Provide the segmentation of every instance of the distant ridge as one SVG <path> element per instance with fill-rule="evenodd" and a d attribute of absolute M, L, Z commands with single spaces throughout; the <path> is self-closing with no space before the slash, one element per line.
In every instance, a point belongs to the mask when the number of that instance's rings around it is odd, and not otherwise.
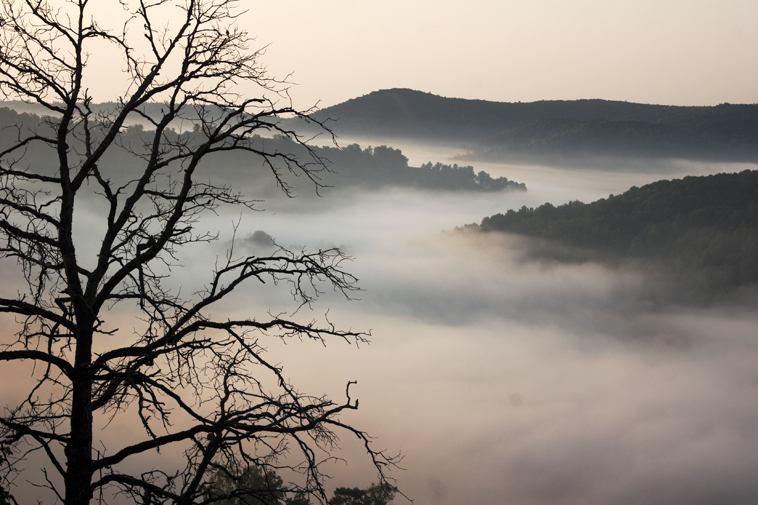
<path fill-rule="evenodd" d="M 711 107 L 696 107 L 653 105 L 595 99 L 566 101 L 560 100 L 515 103 L 442 97 L 429 93 L 408 89 L 397 88 L 376 91 L 321 110 L 313 114 L 314 118 L 321 120 L 332 119 L 337 120 L 332 124 L 338 133 L 393 136 L 405 136 L 409 134 L 416 138 L 462 139 L 475 140 L 496 135 L 507 129 L 520 127 L 540 120 L 560 117 L 587 120 L 598 119 L 618 121 L 654 121 L 679 115 L 707 110 Z"/>
<path fill-rule="evenodd" d="M 372 138 L 389 141 L 393 139 L 454 142 L 471 145 L 473 150 L 464 159 L 527 161 L 533 159 L 575 156 L 672 157 L 742 161 L 758 161 L 758 104 L 721 104 L 717 106 L 677 106 L 644 104 L 596 99 L 539 101 L 526 103 L 497 102 L 444 97 L 409 89 L 387 89 L 373 92 L 315 112 L 312 117 L 329 125 L 337 135 Z"/>
<path fill-rule="evenodd" d="M 392 144 L 393 140 L 435 142 L 467 146 L 469 152 L 456 157 L 461 161 L 498 161 L 566 166 L 588 166 L 599 163 L 606 168 L 615 164 L 613 160 L 626 159 L 681 158 L 696 160 L 758 162 L 758 104 L 722 104 L 715 106 L 677 106 L 644 104 L 596 99 L 570 100 L 551 100 L 522 103 L 499 102 L 443 97 L 420 91 L 396 88 L 376 91 L 315 112 L 310 117 L 325 124 L 339 136 L 366 139 L 368 144 Z M 282 126 L 310 134 L 323 133 L 316 125 L 291 118 L 282 120 Z M 39 113 L 33 105 L 16 102 L 0 102 L 20 112 Z M 155 103 L 145 105 L 144 114 L 157 116 L 163 104 Z M 111 110 L 116 104 L 94 104 L 96 113 Z M 130 123 L 150 127 L 142 116 L 135 116 Z M 181 130 L 192 124 L 179 121 L 171 127 Z M 194 111 L 188 108 L 187 117 L 192 117 Z"/>
<path fill-rule="evenodd" d="M 343 146 L 313 146 L 308 150 L 290 138 L 282 136 L 264 137 L 253 135 L 247 150 L 236 153 L 222 151 L 214 154 L 212 165 L 207 168 L 222 178 L 244 173 L 244 179 L 251 181 L 257 178 L 258 190 L 270 180 L 271 167 L 254 152 L 288 153 L 288 159 L 297 158 L 311 161 L 310 176 L 323 187 L 378 189 L 384 187 L 402 187 L 438 191 L 467 191 L 471 192 L 526 191 L 526 186 L 502 176 L 492 176 L 484 170 L 475 171 L 473 166 L 428 162 L 420 166 L 410 166 L 407 158 L 400 150 L 385 146 L 361 148 L 358 144 Z M 41 116 L 0 106 L 0 153 L 17 141 L 18 132 L 32 131 L 38 126 L 55 120 L 49 117 L 45 120 Z M 126 149 L 104 158 L 102 164 L 117 172 L 128 173 L 132 167 L 131 160 L 118 155 L 140 146 L 149 151 L 154 131 L 146 130 L 142 124 L 122 128 L 118 141 Z M 172 130 L 165 133 L 177 146 L 195 143 L 204 134 L 190 127 L 182 131 Z M 32 165 L 54 168 L 56 162 L 40 150 L 31 150 L 25 160 Z M 312 162 L 315 156 L 329 163 L 328 170 Z M 80 151 L 84 149 L 75 135 L 70 149 Z M 277 177 L 276 182 L 289 185 L 291 181 Z M 287 165 L 282 164 L 277 167 L 282 172 Z M 311 183 L 311 177 L 303 177 L 306 183 Z M 278 194 L 281 187 L 270 187 Z M 100 110 L 109 111 L 107 104 Z"/>

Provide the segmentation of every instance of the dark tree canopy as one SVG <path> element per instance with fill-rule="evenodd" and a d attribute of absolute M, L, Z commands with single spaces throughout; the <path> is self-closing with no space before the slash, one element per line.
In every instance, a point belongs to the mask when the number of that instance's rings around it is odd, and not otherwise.
<path fill-rule="evenodd" d="M 594 99 L 565 101 L 548 100 L 526 103 L 514 103 L 448 98 L 409 89 L 387 89 L 373 92 L 318 111 L 313 116 L 322 120 L 334 119 L 333 125 L 337 133 L 344 136 L 464 143 L 473 147 L 464 159 L 537 163 L 570 163 L 567 157 L 594 157 L 655 158 L 682 157 L 688 159 L 751 161 L 758 159 L 758 104 L 721 104 L 717 106 L 678 106 L 656 105 Z M 582 166 L 590 160 L 582 159 Z"/>
<path fill-rule="evenodd" d="M 397 490 L 391 485 L 385 483 L 383 484 L 374 484 L 365 489 L 340 487 L 335 490 L 333 497 L 330 501 L 330 505 L 387 505 L 392 501 L 396 494 Z"/>
<path fill-rule="evenodd" d="M 526 186 L 501 176 L 494 178 L 485 171 L 475 172 L 474 167 L 429 162 L 417 167 L 409 166 L 408 159 L 400 150 L 385 146 L 361 148 L 357 143 L 342 147 L 330 146 L 303 146 L 291 138 L 278 135 L 273 138 L 253 137 L 250 142 L 258 150 L 272 152 L 285 152 L 307 158 L 314 155 L 328 162 L 331 171 L 312 174 L 319 177 L 319 182 L 337 191 L 353 192 L 358 188 L 370 190 L 393 186 L 414 188 L 424 190 L 491 192 L 510 190 L 526 190 Z M 249 150 L 214 153 L 212 165 L 221 168 L 218 175 L 223 176 L 245 173 L 248 184 L 255 185 L 269 194 L 279 191 L 276 187 L 276 179 L 263 170 L 252 172 L 250 167 L 258 156 Z M 13 140 L 12 130 L 7 130 L 5 126 L 36 125 L 42 120 L 39 116 L 27 113 L 20 113 L 8 108 L 0 107 L 0 142 Z M 142 124 L 133 124 L 122 131 L 122 141 L 131 145 L 141 145 L 150 142 L 152 130 L 145 130 Z M 109 163 L 120 166 L 125 172 L 131 168 L 131 157 L 112 152 L 106 154 Z M 28 153 L 27 160 L 45 155 Z M 54 159 L 42 163 L 54 163 Z M 192 133 L 196 136 L 202 135 L 197 132 Z"/>
<path fill-rule="evenodd" d="M 223 467 L 216 468 L 206 487 L 207 497 L 212 498 L 217 495 L 226 497 L 219 503 L 223 505 L 309 505 L 310 501 L 304 493 L 298 491 L 292 492 L 284 483 L 281 477 L 272 470 L 267 470 L 259 466 L 253 466 L 243 469 L 238 469 Z M 371 485 L 367 489 L 339 487 L 335 489 L 332 498 L 328 501 L 328 505 L 389 505 L 397 493 L 397 488 L 385 482 Z"/>
<path fill-rule="evenodd" d="M 695 283 L 694 287 L 716 294 L 742 286 L 758 285 L 758 171 L 734 173 L 660 181 L 639 188 L 633 187 L 624 193 L 587 204 L 575 201 L 557 207 L 548 203 L 536 208 L 523 208 L 484 218 L 478 228 L 483 231 L 515 233 L 550 240 L 598 255 L 602 258 L 639 258 L 663 263 L 669 272 Z"/>
<path fill-rule="evenodd" d="M 206 494 L 208 499 L 214 499 L 220 497 L 219 505 L 280 505 L 285 498 L 286 492 L 282 478 L 273 471 L 267 471 L 259 466 L 250 466 L 243 470 L 237 470 L 233 468 L 219 467 L 212 475 L 206 487 Z"/>
<path fill-rule="evenodd" d="M 69 505 L 108 501 L 117 493 L 136 503 L 221 503 L 229 497 L 207 494 L 208 481 L 222 468 L 259 466 L 305 476 L 290 489 L 324 494 L 320 463 L 327 459 L 341 432 L 361 439 L 381 478 L 393 459 L 371 448 L 369 436 L 340 419 L 340 414 L 358 407 L 348 384 L 343 401 L 302 393 L 289 383 L 281 367 L 263 357 L 267 338 L 364 341 L 365 333 L 340 330 L 328 321 L 301 321 L 292 314 L 258 314 L 234 319 L 222 317 L 222 301 L 248 283 L 271 282 L 289 287 L 298 306 L 312 303 L 323 288 L 350 295 L 357 280 L 342 267 L 346 258 L 339 249 L 294 252 L 278 247 L 265 257 L 240 255 L 232 249 L 211 267 L 203 288 L 194 293 L 183 292 L 170 282 L 183 247 L 216 239 L 197 227 L 203 216 L 226 206 L 251 210 L 256 201 L 214 181 L 207 162 L 212 156 L 237 152 L 251 156 L 250 171 L 264 168 L 286 193 L 289 173 L 304 175 L 318 185 L 323 162 L 296 133 L 281 126 L 281 117 L 310 118 L 290 105 L 284 84 L 266 75 L 251 37 L 236 24 L 238 2 L 231 0 L 123 0 L 114 4 L 124 20 L 119 30 L 105 29 L 90 11 L 91 1 L 2 0 L 0 11 L 0 97 L 42 105 L 48 114 L 33 124 L 25 120 L 3 130 L 0 151 L 0 264 L 6 272 L 18 272 L 18 282 L 1 286 L 0 312 L 5 316 L 0 361 L 13 362 L 31 374 L 28 394 L 0 418 L 3 446 L 14 446 L 12 468 L 23 469 L 25 455 L 45 459 L 40 472 L 23 474 L 36 485 L 50 487 L 51 498 Z M 88 64 L 88 55 L 106 45 L 121 55 L 126 91 L 112 107 L 96 108 L 85 83 L 100 70 Z M 119 418 L 133 419 L 139 429 L 125 437 L 102 439 L 100 427 Z M 284 136 L 301 149 L 296 153 L 268 149 L 254 139 L 260 134 Z M 178 468 L 153 467 L 161 450 L 185 456 Z M 119 329 L 113 319 L 114 310 L 133 315 L 132 327 Z M 96 226 L 83 219 L 88 209 L 98 209 Z M 126 127 L 130 118 L 139 118 L 147 127 Z M 16 320 L 15 336 L 6 324 Z"/>

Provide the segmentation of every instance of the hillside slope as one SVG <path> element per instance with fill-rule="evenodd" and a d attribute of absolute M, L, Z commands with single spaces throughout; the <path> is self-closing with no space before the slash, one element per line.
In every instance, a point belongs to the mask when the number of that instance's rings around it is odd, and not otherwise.
<path fill-rule="evenodd" d="M 363 149 L 356 143 L 342 147 L 331 146 L 311 146 L 310 152 L 290 139 L 280 136 L 269 138 L 254 136 L 251 140 L 250 149 L 258 148 L 262 151 L 284 153 L 298 157 L 308 163 L 314 177 L 320 184 L 345 189 L 360 187 L 367 189 L 376 189 L 387 186 L 406 187 L 429 190 L 489 192 L 509 190 L 526 191 L 525 185 L 502 177 L 493 177 L 485 171 L 475 171 L 473 166 L 429 162 L 417 167 L 409 166 L 408 159 L 400 150 L 384 146 L 370 147 Z M 211 154 L 208 159 L 213 161 L 209 168 L 219 177 L 243 177 L 246 181 L 258 180 L 262 183 L 271 182 L 270 169 L 261 158 L 251 152 L 247 151 L 242 153 L 223 152 Z M 45 128 L 44 119 L 34 114 L 20 113 L 8 108 L 0 107 L 0 153 L 15 141 L 18 135 L 27 136 L 31 131 Z M 150 146 L 150 134 L 139 124 L 122 130 L 120 140 L 124 146 L 140 146 L 144 149 Z M 116 149 L 106 155 L 101 163 L 119 167 L 122 175 L 127 176 L 130 172 L 131 156 L 127 150 Z M 53 153 L 42 151 L 26 152 L 26 161 L 33 165 L 50 167 L 52 171 L 57 162 L 50 157 Z M 195 132 L 191 131 L 180 132 L 169 128 L 165 134 L 174 141 L 191 143 Z M 286 161 L 282 161 L 278 166 L 282 179 L 280 183 L 289 185 L 296 177 L 289 177 Z M 11 161 L 13 152 L 3 157 L 3 161 Z M 325 162 L 325 168 L 318 163 L 319 158 Z M 83 149 L 80 145 L 72 148 Z"/>
<path fill-rule="evenodd" d="M 758 161 L 758 111 L 736 111 L 720 114 L 723 109 L 735 108 L 740 106 L 722 105 L 710 110 L 672 117 L 653 122 L 637 121 L 584 120 L 569 118 L 559 118 L 540 120 L 524 126 L 507 130 L 496 136 L 484 140 L 463 159 L 497 160 L 513 160 L 535 158 L 591 156 L 608 156 L 634 158 L 675 158 L 730 161 Z"/>
<path fill-rule="evenodd" d="M 327 123 L 338 135 L 373 138 L 465 143 L 471 145 L 470 152 L 460 159 L 477 160 L 555 163 L 570 157 L 610 156 L 614 157 L 710 159 L 728 161 L 758 161 L 758 105 L 741 105 L 723 104 L 712 107 L 693 107 L 654 105 L 602 100 L 542 101 L 527 103 L 513 103 L 447 98 L 408 89 L 392 89 L 378 91 L 314 112 L 313 118 Z"/>
<path fill-rule="evenodd" d="M 707 107 L 686 107 L 638 104 L 626 102 L 601 100 L 545 101 L 526 103 L 513 103 L 443 97 L 409 89 L 391 89 L 376 91 L 321 110 L 312 115 L 317 120 L 335 120 L 332 124 L 337 134 L 396 137 L 406 137 L 438 140 L 451 139 L 476 140 L 495 135 L 507 129 L 520 127 L 539 120 L 560 117 L 590 120 L 595 119 L 626 121 L 653 121 L 707 109 Z"/>
<path fill-rule="evenodd" d="M 729 290 L 741 286 L 758 284 L 758 170 L 735 173 L 660 181 L 588 204 L 576 201 L 556 207 L 548 203 L 537 208 L 522 208 L 484 218 L 477 229 L 483 232 L 507 232 L 548 240 L 540 254 L 564 247 L 573 248 L 574 254 L 568 256 L 571 260 L 596 259 L 615 261 L 633 259 L 657 262 L 667 270 L 699 287 L 713 292 Z"/>

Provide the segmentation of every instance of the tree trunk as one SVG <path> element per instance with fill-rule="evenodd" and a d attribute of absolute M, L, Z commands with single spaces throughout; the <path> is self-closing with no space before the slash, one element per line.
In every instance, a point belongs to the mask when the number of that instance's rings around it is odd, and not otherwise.
<path fill-rule="evenodd" d="M 67 461 L 67 471 L 65 479 L 65 505 L 88 505 L 92 497 L 91 483 L 92 473 L 92 431 L 93 419 L 91 406 L 92 390 L 91 373 L 89 369 L 91 358 L 92 330 L 80 333 L 77 339 L 76 358 L 76 375 L 73 379 L 72 402 L 70 424 L 70 439 L 65 450 Z"/>

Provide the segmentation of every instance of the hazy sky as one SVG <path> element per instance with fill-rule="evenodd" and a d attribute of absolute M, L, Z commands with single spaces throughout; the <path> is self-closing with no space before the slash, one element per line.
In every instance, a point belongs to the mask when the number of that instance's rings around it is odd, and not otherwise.
<path fill-rule="evenodd" d="M 271 2 L 243 1 L 250 8 L 244 24 L 261 44 L 271 44 L 264 62 L 278 76 L 294 71 L 293 82 L 299 83 L 292 93 L 299 107 L 320 100 L 324 107 L 383 88 L 406 87 L 445 96 L 503 101 L 596 98 L 676 105 L 713 105 L 724 102 L 758 103 L 758 2 L 751 0 L 547 0 L 511 1 L 390 0 L 375 2 L 341 0 Z"/>
<path fill-rule="evenodd" d="M 339 0 L 274 2 L 257 0 L 241 0 L 240 7 L 247 10 L 239 22 L 257 39 L 251 49 L 269 46 L 262 61 L 272 75 L 282 78 L 291 73 L 291 93 L 298 108 L 305 109 L 320 101 L 320 106 L 328 106 L 381 89 L 405 87 L 450 97 L 504 101 L 596 98 L 673 105 L 708 105 L 758 102 L 758 2 L 751 0 L 549 0 L 511 1 L 389 0 L 378 2 Z M 100 80 L 92 86 L 97 101 L 113 100 L 113 80 L 120 58 L 98 51 L 90 61 L 100 69 Z M 100 0 L 91 7 L 103 24 L 113 20 L 122 9 L 115 0 Z"/>

